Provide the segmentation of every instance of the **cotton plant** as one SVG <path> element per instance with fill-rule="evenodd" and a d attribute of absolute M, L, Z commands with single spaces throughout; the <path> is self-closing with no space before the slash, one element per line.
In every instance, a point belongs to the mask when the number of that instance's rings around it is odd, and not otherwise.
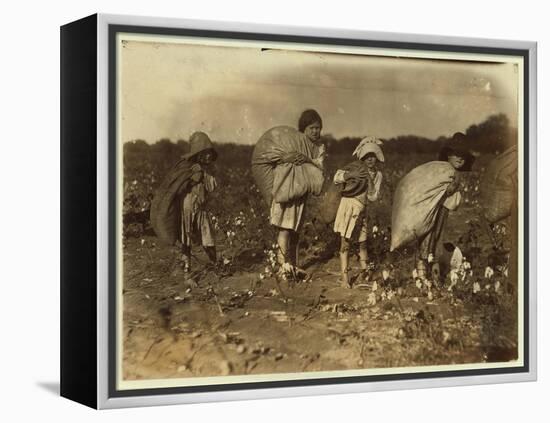
<path fill-rule="evenodd" d="M 459 247 L 455 247 L 452 254 L 450 261 L 450 270 L 448 276 L 450 284 L 447 288 L 448 291 L 452 291 L 458 284 L 465 284 L 468 282 L 468 278 L 473 276 L 473 272 L 471 264 L 466 258 L 463 254 Z"/>

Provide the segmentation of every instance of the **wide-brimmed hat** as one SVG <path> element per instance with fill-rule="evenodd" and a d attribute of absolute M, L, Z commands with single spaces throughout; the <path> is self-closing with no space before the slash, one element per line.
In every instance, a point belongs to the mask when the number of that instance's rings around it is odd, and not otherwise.
<path fill-rule="evenodd" d="M 368 183 L 367 179 L 363 178 L 348 178 L 345 182 L 342 187 L 342 196 L 347 197 L 354 197 L 366 191 L 368 187 Z"/>
<path fill-rule="evenodd" d="M 449 156 L 456 156 L 460 157 L 464 159 L 464 164 L 458 171 L 471 171 L 475 158 L 474 156 L 465 144 L 466 144 L 467 137 L 462 133 L 459 132 L 454 134 L 450 140 L 441 148 L 438 159 L 441 161 L 448 161 Z"/>
<path fill-rule="evenodd" d="M 206 133 L 202 132 L 196 132 L 191 135 L 189 142 L 190 144 L 190 150 L 187 154 L 183 155 L 183 159 L 190 159 L 200 153 L 204 151 L 210 150 L 213 155 L 213 160 L 217 160 L 217 153 L 212 142 Z"/>

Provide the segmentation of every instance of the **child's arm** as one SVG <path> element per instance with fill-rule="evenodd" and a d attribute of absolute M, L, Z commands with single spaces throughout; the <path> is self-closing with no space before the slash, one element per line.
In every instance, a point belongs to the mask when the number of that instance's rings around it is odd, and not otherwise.
<path fill-rule="evenodd" d="M 333 178 L 333 181 L 336 185 L 345 183 L 346 179 L 346 171 L 341 169 L 338 169 L 335 174 Z"/>
<path fill-rule="evenodd" d="M 341 169 L 337 170 L 337 171 L 333 179 L 335 184 L 340 184 L 345 183 L 349 179 L 360 179 L 368 177 L 368 171 L 362 168 L 359 168 L 353 163 Z"/>
<path fill-rule="evenodd" d="M 295 165 L 301 165 L 307 162 L 310 162 L 310 159 L 305 155 L 301 153 L 297 152 L 291 152 L 286 154 L 281 158 L 281 162 L 284 163 L 291 163 Z"/>
<path fill-rule="evenodd" d="M 443 207 L 447 208 L 448 210 L 452 211 L 456 210 L 459 206 L 461 202 L 461 195 L 460 191 L 456 191 L 455 193 L 447 197 L 443 203 Z"/>
<path fill-rule="evenodd" d="M 321 169 L 324 169 L 324 163 L 327 155 L 326 150 L 326 146 L 322 143 L 319 147 L 319 152 L 317 157 L 313 159 L 312 158 L 312 163 L 316 166 Z"/>
<path fill-rule="evenodd" d="M 460 185 L 460 181 L 459 178 L 455 176 L 452 181 L 447 188 L 446 191 L 445 195 L 447 196 L 451 196 L 452 195 L 458 191 Z"/>
<path fill-rule="evenodd" d="M 212 192 L 216 189 L 217 185 L 217 181 L 215 177 L 205 172 L 204 175 L 204 184 L 207 192 Z"/>
<path fill-rule="evenodd" d="M 374 180 L 373 180 L 369 178 L 369 182 L 367 194 L 367 197 L 369 201 L 374 201 L 378 200 L 380 194 L 380 190 L 382 182 L 383 176 L 382 178 L 382 174 L 379 170 L 375 176 Z"/>

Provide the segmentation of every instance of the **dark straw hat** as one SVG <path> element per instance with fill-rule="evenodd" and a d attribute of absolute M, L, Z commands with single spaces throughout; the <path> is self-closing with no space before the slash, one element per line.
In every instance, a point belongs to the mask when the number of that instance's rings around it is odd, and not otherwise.
<path fill-rule="evenodd" d="M 458 171 L 471 171 L 475 158 L 473 154 L 469 150 L 465 144 L 466 144 L 467 137 L 461 132 L 456 132 L 452 137 L 440 150 L 438 160 L 443 161 L 448 161 L 449 156 L 457 156 L 463 158 L 465 163 Z"/>
<path fill-rule="evenodd" d="M 198 154 L 204 151 L 210 150 L 213 155 L 213 159 L 216 160 L 217 158 L 217 153 L 212 142 L 206 133 L 202 132 L 196 132 L 191 135 L 189 142 L 190 144 L 190 150 L 188 154 L 183 155 L 183 158 L 190 159 L 194 157 Z"/>

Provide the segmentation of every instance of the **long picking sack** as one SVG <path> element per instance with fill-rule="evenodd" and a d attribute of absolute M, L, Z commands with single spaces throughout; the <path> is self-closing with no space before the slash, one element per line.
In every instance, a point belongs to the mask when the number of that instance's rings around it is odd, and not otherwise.
<path fill-rule="evenodd" d="M 181 194 L 190 188 L 190 178 L 192 174 L 191 167 L 192 164 L 188 160 L 182 159 L 170 170 L 157 190 L 151 204 L 150 215 L 151 224 L 157 236 L 163 241 L 171 245 L 173 245 L 180 235 L 180 198 Z"/>
<path fill-rule="evenodd" d="M 281 159 L 290 152 L 299 152 L 311 159 L 316 158 L 319 148 L 302 133 L 291 127 L 285 126 L 279 126 L 268 130 L 258 141 L 254 149 L 252 159 L 252 174 L 256 184 L 266 202 L 270 206 L 272 202 L 284 203 L 301 197 L 308 193 L 316 195 L 320 194 L 322 189 L 324 180 L 322 170 L 309 162 L 299 166 L 288 163 L 280 163 Z"/>
<path fill-rule="evenodd" d="M 396 188 L 393 199 L 392 216 L 392 229 L 390 251 L 420 239 L 433 228 L 438 210 L 442 203 L 447 188 L 454 180 L 456 171 L 447 161 L 432 161 L 416 167 L 401 179 Z"/>

